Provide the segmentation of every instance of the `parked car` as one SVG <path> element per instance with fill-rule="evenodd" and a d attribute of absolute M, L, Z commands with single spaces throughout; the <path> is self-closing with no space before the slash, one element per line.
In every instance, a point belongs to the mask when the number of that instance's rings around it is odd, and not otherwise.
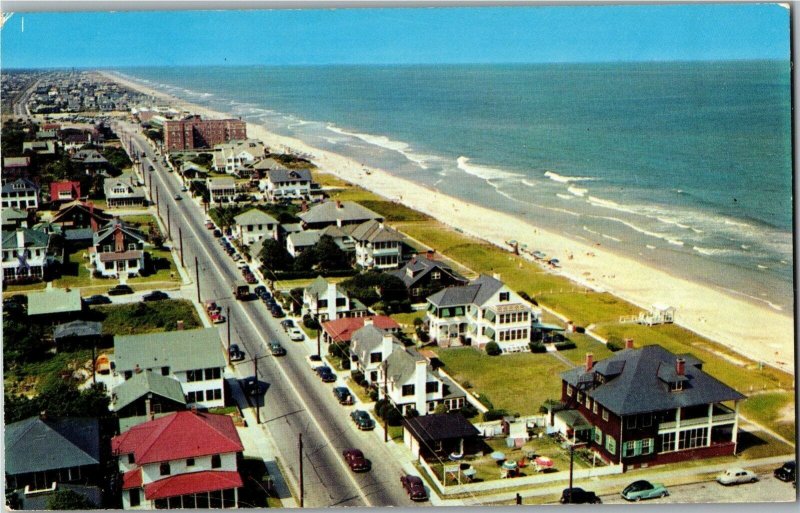
<path fill-rule="evenodd" d="M 188 190 L 186 186 L 184 186 L 181 188 L 181 192 L 187 192 Z"/>
<path fill-rule="evenodd" d="M 240 268 L 241 273 L 244 275 L 248 274 L 252 274 L 252 272 L 248 265 L 245 263 L 240 263 L 236 265 Z"/>
<path fill-rule="evenodd" d="M 209 317 L 213 324 L 220 324 L 225 322 L 226 321 L 226 317 L 220 313 L 219 312 L 209 313 Z"/>
<path fill-rule="evenodd" d="M 782 481 L 787 482 L 794 482 L 796 479 L 796 461 L 787 461 L 780 467 L 774 470 L 774 477 Z"/>
<path fill-rule="evenodd" d="M 213 222 L 209 220 L 207 220 L 205 224 L 206 228 L 210 230 L 216 229 L 215 228 L 215 226 Z"/>
<path fill-rule="evenodd" d="M 724 471 L 716 478 L 717 482 L 723 485 L 731 485 L 735 484 L 756 482 L 758 479 L 757 475 L 752 471 L 740 468 L 732 468 Z"/>
<path fill-rule="evenodd" d="M 169 295 L 161 291 L 156 290 L 143 296 L 142 300 L 146 302 L 154 301 L 158 301 L 162 300 L 169 299 Z"/>
<path fill-rule="evenodd" d="M 178 201 L 182 200 L 182 198 L 180 194 L 175 194 L 174 198 L 177 202 Z"/>
<path fill-rule="evenodd" d="M 374 421 L 366 411 L 362 410 L 354 410 L 350 415 L 352 420 L 357 426 L 359 430 L 370 430 L 374 429 L 375 425 Z"/>
<path fill-rule="evenodd" d="M 291 327 L 287 329 L 288 337 L 293 341 L 302 341 L 306 338 L 303 333 L 299 328 L 295 327 Z"/>
<path fill-rule="evenodd" d="M 567 488 L 562 491 L 562 495 L 560 499 L 560 504 L 599 504 L 603 501 L 592 491 L 587 491 L 578 487 L 574 487 L 572 488 Z"/>
<path fill-rule="evenodd" d="M 281 325 L 285 331 L 292 327 L 295 327 L 295 322 L 291 319 L 286 319 L 280 322 Z"/>
<path fill-rule="evenodd" d="M 237 344 L 232 344 L 229 349 L 229 356 L 231 361 L 240 361 L 244 360 L 246 355 L 240 348 Z"/>
<path fill-rule="evenodd" d="M 256 287 L 255 286 L 254 292 L 258 297 L 263 299 L 263 298 L 268 292 L 265 286 L 261 285 L 260 285 Z"/>
<path fill-rule="evenodd" d="M 245 281 L 249 284 L 253 284 L 257 283 L 257 279 L 256 278 L 253 274 L 249 273 L 244 276 Z"/>
<path fill-rule="evenodd" d="M 103 295 L 93 295 L 88 297 L 84 298 L 84 303 L 87 305 L 93 305 L 110 304 L 112 300 L 108 297 Z"/>
<path fill-rule="evenodd" d="M 321 379 L 325 383 L 332 383 L 336 381 L 336 376 L 329 367 L 324 366 L 317 369 L 317 373 Z"/>
<path fill-rule="evenodd" d="M 271 309 L 271 313 L 274 318 L 281 318 L 285 317 L 285 315 L 283 311 L 280 307 L 275 307 L 277 308 Z"/>
<path fill-rule="evenodd" d="M 428 495 L 426 491 L 421 478 L 413 475 L 405 475 L 400 477 L 401 484 L 408 494 L 410 499 L 413 501 L 424 501 L 428 500 Z"/>
<path fill-rule="evenodd" d="M 267 388 L 267 384 L 263 382 L 256 380 L 254 376 L 250 376 L 244 380 L 245 391 L 249 395 L 262 395 L 266 392 Z"/>
<path fill-rule="evenodd" d="M 669 495 L 667 488 L 662 483 L 651 483 L 645 480 L 639 480 L 630 484 L 623 490 L 621 495 L 625 500 L 632 501 L 638 501 L 644 499 L 649 499 L 661 497 L 665 497 Z"/>
<path fill-rule="evenodd" d="M 222 234 L 221 230 L 217 229 L 214 229 L 213 234 L 213 236 L 218 238 L 222 236 Z"/>
<path fill-rule="evenodd" d="M 285 349 L 280 343 L 274 341 L 269 343 L 269 347 L 272 355 L 275 356 L 283 356 L 287 353 Z"/>
<path fill-rule="evenodd" d="M 114 296 L 117 295 L 121 295 L 132 294 L 133 290 L 129 285 L 120 284 L 115 286 L 108 290 L 108 295 Z"/>
<path fill-rule="evenodd" d="M 350 448 L 344 450 L 343 453 L 344 458 L 351 470 L 355 472 L 369 471 L 371 467 L 370 463 L 359 449 Z"/>
<path fill-rule="evenodd" d="M 348 388 L 344 387 L 333 387 L 333 394 L 336 398 L 339 403 L 343 405 L 349 405 L 353 404 L 353 397 L 351 393 Z"/>

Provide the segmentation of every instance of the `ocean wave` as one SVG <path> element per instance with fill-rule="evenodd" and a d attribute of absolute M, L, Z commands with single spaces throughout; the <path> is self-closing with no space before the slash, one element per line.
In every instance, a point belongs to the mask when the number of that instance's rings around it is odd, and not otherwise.
<path fill-rule="evenodd" d="M 488 181 L 493 180 L 520 178 L 522 175 L 486 166 L 469 163 L 470 159 L 464 156 L 459 156 L 457 159 L 457 167 L 467 173 L 478 177 Z"/>
<path fill-rule="evenodd" d="M 633 214 L 637 214 L 637 212 L 630 207 L 621 205 L 613 201 L 595 197 L 593 196 L 588 196 L 587 201 L 592 205 L 600 207 L 618 211 Z"/>
<path fill-rule="evenodd" d="M 350 132 L 340 128 L 330 122 L 326 126 L 327 130 L 343 135 L 357 138 L 372 145 L 400 153 L 408 159 L 416 164 L 423 169 L 429 169 L 426 161 L 432 158 L 432 156 L 419 154 L 409 151 L 409 144 L 399 141 L 392 140 L 385 136 L 360 133 L 356 132 Z"/>
<path fill-rule="evenodd" d="M 601 234 L 602 237 L 607 239 L 612 240 L 616 242 L 621 242 L 621 239 L 618 238 L 610 235 L 605 234 Z"/>
<path fill-rule="evenodd" d="M 652 250 L 656 249 L 656 246 L 647 244 L 646 247 L 647 248 Z"/>
<path fill-rule="evenodd" d="M 768 267 L 760 264 L 757 264 L 757 268 L 760 269 L 764 270 L 769 269 Z"/>
<path fill-rule="evenodd" d="M 670 244 L 678 246 L 684 246 L 685 244 L 683 241 L 675 239 L 667 238 L 664 239 Z"/>
<path fill-rule="evenodd" d="M 520 182 L 527 186 L 533 188 L 537 187 L 535 186 L 537 185 L 527 180 L 524 179 Z"/>
<path fill-rule="evenodd" d="M 576 186 L 571 186 L 567 188 L 568 192 L 575 196 L 580 197 L 584 197 L 588 191 L 588 189 L 575 187 Z"/>
<path fill-rule="evenodd" d="M 582 228 L 585 231 L 596 235 L 600 235 L 600 233 L 591 229 L 584 225 Z"/>
<path fill-rule="evenodd" d="M 698 246 L 693 246 L 692 249 L 697 252 L 703 255 L 710 256 L 715 256 L 720 255 L 729 254 L 733 251 L 729 249 L 713 248 L 706 248 Z"/>
<path fill-rule="evenodd" d="M 544 173 L 544 176 L 554 181 L 561 183 L 568 183 L 582 181 L 591 181 L 596 180 L 596 178 L 590 177 L 577 177 L 560 175 L 552 171 L 548 171 Z"/>
<path fill-rule="evenodd" d="M 767 304 L 771 308 L 778 311 L 783 311 L 783 307 L 765 299 L 755 296 L 733 289 L 724 287 L 720 287 L 722 290 L 738 295 L 744 296 L 753 300 L 761 302 Z"/>
<path fill-rule="evenodd" d="M 567 200 L 572 200 L 575 198 L 571 195 L 564 194 L 560 193 L 557 193 L 556 196 L 562 199 Z"/>

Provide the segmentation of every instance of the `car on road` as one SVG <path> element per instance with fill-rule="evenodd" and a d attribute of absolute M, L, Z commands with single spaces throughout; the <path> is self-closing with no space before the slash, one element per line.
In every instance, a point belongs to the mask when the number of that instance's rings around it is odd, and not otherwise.
<path fill-rule="evenodd" d="M 221 237 L 222 237 L 222 231 L 218 229 L 214 229 L 213 234 L 213 236 L 218 238 Z"/>
<path fill-rule="evenodd" d="M 349 389 L 345 387 L 333 387 L 333 394 L 336 398 L 339 403 L 343 405 L 349 405 L 353 404 L 353 397 Z"/>
<path fill-rule="evenodd" d="M 256 278 L 252 273 L 249 273 L 244 275 L 244 277 L 245 281 L 249 284 L 253 284 L 257 283 L 257 279 Z"/>
<path fill-rule="evenodd" d="M 244 360 L 246 355 L 240 348 L 237 344 L 232 344 L 229 349 L 229 357 L 232 362 Z"/>
<path fill-rule="evenodd" d="M 206 220 L 205 223 L 206 228 L 210 230 L 216 229 L 214 223 L 210 220 Z"/>
<path fill-rule="evenodd" d="M 187 192 L 188 190 L 186 186 L 184 186 L 181 188 L 181 192 Z"/>
<path fill-rule="evenodd" d="M 321 380 L 325 383 L 332 383 L 336 381 L 336 376 L 329 367 L 323 366 L 316 369 L 317 373 Z"/>
<path fill-rule="evenodd" d="M 361 450 L 353 448 L 343 450 L 343 454 L 344 458 L 351 470 L 355 472 L 369 471 L 371 467 L 370 463 L 364 456 Z"/>
<path fill-rule="evenodd" d="M 281 318 L 285 317 L 285 314 L 282 309 L 278 306 L 275 307 L 270 309 L 271 315 L 275 318 Z"/>
<path fill-rule="evenodd" d="M 256 380 L 255 376 L 250 376 L 243 380 L 246 393 L 249 395 L 262 395 L 266 393 L 267 388 L 267 384 L 264 382 Z"/>
<path fill-rule="evenodd" d="M 288 337 L 293 341 L 302 341 L 306 339 L 303 333 L 299 328 L 295 327 L 291 327 L 287 329 Z"/>
<path fill-rule="evenodd" d="M 179 194 L 175 194 L 174 198 L 177 202 L 178 201 L 182 200 L 182 196 Z"/>
<path fill-rule="evenodd" d="M 88 297 L 84 298 L 84 303 L 87 305 L 93 305 L 110 304 L 112 299 L 104 295 L 93 295 Z"/>
<path fill-rule="evenodd" d="M 578 487 L 576 487 L 563 489 L 560 501 L 561 504 L 598 504 L 602 503 L 601 499 L 592 491 L 588 491 Z"/>
<path fill-rule="evenodd" d="M 260 286 L 255 287 L 254 292 L 258 297 L 263 299 L 265 297 L 269 294 L 266 287 L 262 285 L 258 285 Z"/>
<path fill-rule="evenodd" d="M 633 482 L 624 489 L 621 494 L 622 498 L 629 501 L 637 501 L 645 499 L 650 499 L 669 496 L 669 493 L 666 487 L 660 483 L 654 483 L 644 480 L 639 480 Z"/>
<path fill-rule="evenodd" d="M 269 348 L 273 356 L 283 356 L 287 354 L 286 349 L 279 343 L 275 341 L 269 342 Z"/>
<path fill-rule="evenodd" d="M 282 321 L 281 322 L 280 324 L 286 332 L 289 328 L 295 327 L 295 322 L 291 319 L 286 319 Z"/>
<path fill-rule="evenodd" d="M 375 428 L 375 422 L 366 411 L 362 410 L 355 410 L 350 413 L 351 418 L 357 426 L 359 430 L 371 430 Z"/>
<path fill-rule="evenodd" d="M 757 481 L 758 479 L 757 475 L 752 471 L 740 468 L 730 468 L 732 469 L 727 469 L 717 476 L 716 481 L 723 485 L 729 485 L 745 483 L 752 483 Z"/>
<path fill-rule="evenodd" d="M 107 293 L 112 296 L 117 295 L 121 295 L 132 294 L 133 290 L 130 286 L 123 284 L 119 284 L 109 289 Z"/>
<path fill-rule="evenodd" d="M 775 478 L 785 482 L 794 482 L 796 479 L 796 461 L 787 461 L 780 467 L 774 470 L 773 474 Z"/>
<path fill-rule="evenodd" d="M 428 495 L 426 491 L 421 478 L 413 475 L 405 475 L 400 477 L 401 484 L 408 494 L 410 499 L 413 501 L 424 501 L 428 500 Z"/>
<path fill-rule="evenodd" d="M 169 299 L 169 295 L 161 291 L 156 290 L 149 293 L 143 296 L 142 300 L 146 302 L 157 301 Z"/>

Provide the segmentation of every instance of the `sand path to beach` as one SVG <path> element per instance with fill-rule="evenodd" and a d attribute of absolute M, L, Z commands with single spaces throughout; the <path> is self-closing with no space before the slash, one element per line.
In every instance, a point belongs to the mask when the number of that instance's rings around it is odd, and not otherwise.
<path fill-rule="evenodd" d="M 513 239 L 561 260 L 563 274 L 579 283 L 601 288 L 645 309 L 656 302 L 677 307 L 676 323 L 749 357 L 794 374 L 794 324 L 791 312 L 780 312 L 748 302 L 707 286 L 689 281 L 629 258 L 547 231 L 509 215 L 467 202 L 397 177 L 377 168 L 367 168 L 350 158 L 312 147 L 297 139 L 273 134 L 260 125 L 248 123 L 248 136 L 259 139 L 272 148 L 281 149 L 290 148 L 293 152 L 313 155 L 313 161 L 322 171 L 330 173 L 382 196 L 427 214 L 466 233 L 507 248 L 506 240 Z M 106 76 L 149 95 L 162 98 L 175 107 L 213 118 L 230 117 L 225 114 L 186 102 L 114 75 Z M 593 278 L 590 285 L 583 277 Z"/>

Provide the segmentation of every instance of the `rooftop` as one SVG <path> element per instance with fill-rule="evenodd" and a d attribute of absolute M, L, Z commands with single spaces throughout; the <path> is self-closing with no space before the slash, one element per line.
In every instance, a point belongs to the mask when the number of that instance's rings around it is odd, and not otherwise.
<path fill-rule="evenodd" d="M 118 335 L 114 337 L 115 357 L 115 364 L 118 372 L 131 371 L 137 368 L 144 370 L 150 368 L 154 369 L 169 366 L 172 372 L 225 366 L 225 359 L 222 352 L 222 344 L 218 330 L 214 328 L 204 328 L 202 329 L 150 333 L 135 335 Z"/>

